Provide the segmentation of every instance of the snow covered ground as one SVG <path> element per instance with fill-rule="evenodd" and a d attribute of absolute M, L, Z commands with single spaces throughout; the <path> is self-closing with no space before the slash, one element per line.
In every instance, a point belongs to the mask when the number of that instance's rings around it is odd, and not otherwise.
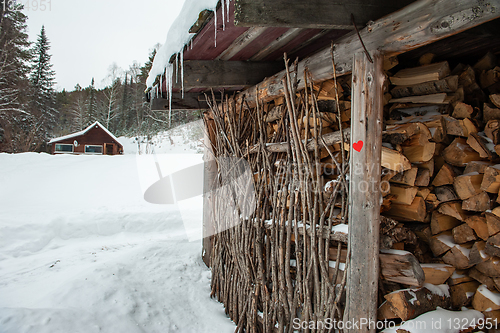
<path fill-rule="evenodd" d="M 119 156 L 81 156 L 27 153 L 13 155 L 0 153 L 0 333 L 15 332 L 53 333 L 58 332 L 232 332 L 236 326 L 225 315 L 221 304 L 210 298 L 210 272 L 200 259 L 201 241 L 188 242 L 183 222 L 200 223 L 201 200 L 191 209 L 195 214 L 183 214 L 184 221 L 177 205 L 154 205 L 143 201 L 144 179 L 135 154 Z M 172 154 L 172 163 L 161 167 L 177 169 L 201 162 L 201 155 L 189 154 Z"/>

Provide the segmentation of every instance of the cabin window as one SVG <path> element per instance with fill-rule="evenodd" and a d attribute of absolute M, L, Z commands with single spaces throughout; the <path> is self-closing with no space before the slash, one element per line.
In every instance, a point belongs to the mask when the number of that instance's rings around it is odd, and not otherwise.
<path fill-rule="evenodd" d="M 64 153 L 73 153 L 73 145 L 71 144 L 55 144 L 55 152 Z"/>
<path fill-rule="evenodd" d="M 85 145 L 85 153 L 90 154 L 103 154 L 103 146 L 99 145 Z"/>

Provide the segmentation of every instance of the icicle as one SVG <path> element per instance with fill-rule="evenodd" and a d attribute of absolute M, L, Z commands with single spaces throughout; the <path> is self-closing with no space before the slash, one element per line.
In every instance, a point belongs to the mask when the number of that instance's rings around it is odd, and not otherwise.
<path fill-rule="evenodd" d="M 171 125 L 172 105 L 172 95 L 173 71 L 173 64 L 169 64 L 168 67 L 168 89 L 169 109 L 169 128 Z"/>
<path fill-rule="evenodd" d="M 215 7 L 214 11 L 215 15 L 214 14 L 215 26 L 214 24 L 215 30 L 215 40 L 214 38 L 215 47 L 217 47 L 217 11 Z"/>
<path fill-rule="evenodd" d="M 160 83 L 159 81 L 160 89 L 160 93 L 161 93 L 163 89 L 162 90 L 163 86 L 162 84 L 163 82 L 163 75 L 160 75 Z"/>
<path fill-rule="evenodd" d="M 223 27 L 223 31 L 225 31 L 225 1 L 223 0 L 221 0 L 221 5 L 222 19 Z"/>
<path fill-rule="evenodd" d="M 184 69 L 183 56 L 183 52 L 184 48 L 182 48 L 180 53 L 180 57 L 181 75 L 181 93 L 183 99 L 184 97 Z"/>
<path fill-rule="evenodd" d="M 175 82 L 178 83 L 178 76 L 179 60 L 179 53 L 177 53 L 175 59 L 175 72 L 176 78 Z"/>

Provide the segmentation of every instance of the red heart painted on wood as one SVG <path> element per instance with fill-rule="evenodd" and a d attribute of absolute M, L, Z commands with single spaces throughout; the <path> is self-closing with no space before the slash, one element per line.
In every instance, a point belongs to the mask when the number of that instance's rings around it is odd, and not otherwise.
<path fill-rule="evenodd" d="M 357 142 L 353 143 L 353 149 L 357 151 L 358 152 L 360 152 L 362 148 L 364 143 L 362 142 L 364 141 L 360 140 Z"/>

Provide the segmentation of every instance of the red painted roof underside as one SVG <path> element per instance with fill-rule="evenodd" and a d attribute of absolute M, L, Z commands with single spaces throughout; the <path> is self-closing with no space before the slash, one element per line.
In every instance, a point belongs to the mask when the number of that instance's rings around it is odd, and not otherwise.
<path fill-rule="evenodd" d="M 226 17 L 225 28 L 223 27 L 222 16 L 222 7 L 218 8 L 217 13 L 217 33 L 215 33 L 215 21 L 213 17 L 194 38 L 190 44 L 186 46 L 184 53 L 184 60 L 214 60 L 223 52 L 241 35 L 246 32 L 249 28 L 245 27 L 238 27 L 234 25 L 234 1 L 231 1 L 229 10 L 230 16 L 228 20 Z M 350 30 L 333 30 L 325 31 L 318 29 L 304 29 L 298 35 L 283 46 L 265 55 L 261 61 L 279 61 L 283 56 L 285 51 L 290 59 L 294 59 L 295 57 L 304 58 L 329 45 L 333 39 L 335 40 L 347 33 Z M 273 42 L 289 30 L 288 28 L 279 28 L 269 27 L 257 38 L 248 44 L 229 60 L 234 61 L 246 61 Z M 188 92 L 199 92 L 204 89 L 193 89 Z M 164 93 L 166 89 L 166 84 L 162 84 Z M 313 37 L 316 40 L 309 42 Z M 235 90 L 234 86 L 233 88 L 228 90 Z M 324 33 L 317 37 L 322 32 Z"/>

